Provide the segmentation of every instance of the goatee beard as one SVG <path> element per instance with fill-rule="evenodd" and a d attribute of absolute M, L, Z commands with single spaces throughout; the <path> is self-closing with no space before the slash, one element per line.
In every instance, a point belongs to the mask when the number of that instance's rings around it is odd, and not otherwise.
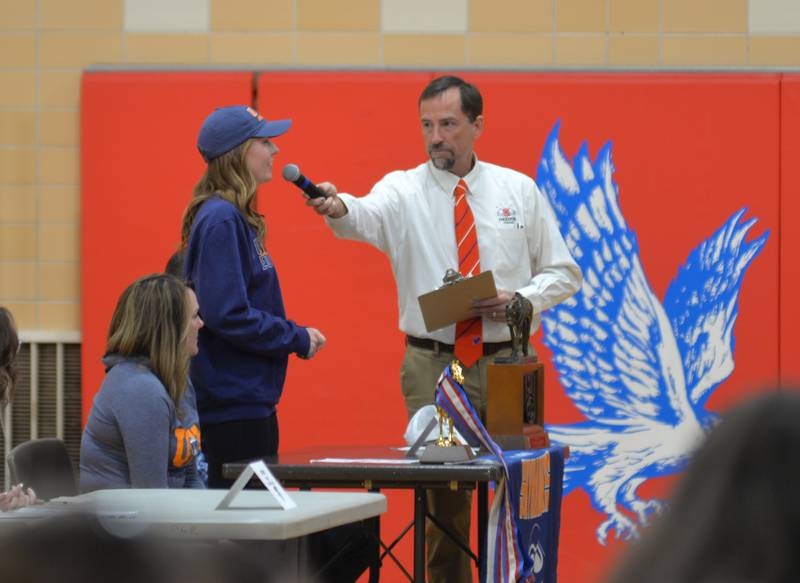
<path fill-rule="evenodd" d="M 433 164 L 437 169 L 446 171 L 451 170 L 454 166 L 455 162 L 455 158 L 436 158 L 430 157 Z"/>

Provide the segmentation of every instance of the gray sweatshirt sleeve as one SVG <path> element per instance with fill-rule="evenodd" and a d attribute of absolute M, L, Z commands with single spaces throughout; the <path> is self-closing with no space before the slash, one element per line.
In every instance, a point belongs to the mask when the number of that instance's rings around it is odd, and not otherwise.
<path fill-rule="evenodd" d="M 195 425 L 199 427 L 199 420 L 196 401 L 196 396 L 194 388 L 190 379 L 181 403 L 181 410 L 183 414 L 183 425 Z M 195 456 L 186 467 L 184 482 L 182 487 L 187 488 L 205 489 L 206 485 L 203 481 L 198 471 L 198 460 Z"/>
<path fill-rule="evenodd" d="M 168 488 L 169 441 L 174 408 L 164 387 L 153 373 L 147 373 L 130 377 L 121 382 L 136 384 L 128 389 L 115 393 L 114 411 L 124 446 L 130 474 L 130 483 L 132 488 Z"/>

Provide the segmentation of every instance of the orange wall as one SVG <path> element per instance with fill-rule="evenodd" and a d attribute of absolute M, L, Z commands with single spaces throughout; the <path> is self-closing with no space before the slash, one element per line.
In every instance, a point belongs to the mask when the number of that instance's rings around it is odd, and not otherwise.
<path fill-rule="evenodd" d="M 690 251 L 743 205 L 759 220 L 750 237 L 772 230 L 769 241 L 744 278 L 736 327 L 735 370 L 708 404 L 719 411 L 779 375 L 799 377 L 798 359 L 793 357 L 800 311 L 788 299 L 797 294 L 800 274 L 786 245 L 800 237 L 795 218 L 800 175 L 790 162 L 800 159 L 800 79 L 776 74 L 550 74 L 485 72 L 464 74 L 484 93 L 486 129 L 477 146 L 479 157 L 534 175 L 544 141 L 557 120 L 561 121 L 560 141 L 568 157 L 586 140 L 592 156 L 610 139 L 623 214 L 638 236 L 642 262 L 655 294 L 660 298 Z M 102 379 L 100 359 L 107 323 L 119 292 L 135 277 L 161 269 L 178 242 L 181 213 L 203 168 L 193 143 L 202 118 L 216 106 L 251 102 L 250 73 L 87 73 L 82 80 L 82 311 L 85 413 Z M 404 343 L 397 329 L 396 295 L 389 263 L 380 253 L 363 245 L 335 240 L 321 219 L 307 209 L 298 190 L 279 179 L 260 190 L 258 203 L 268 222 L 267 244 L 279 272 L 289 316 L 302 324 L 321 328 L 330 342 L 313 361 L 292 360 L 280 412 L 282 450 L 319 444 L 400 443 L 406 420 L 399 387 L 399 367 Z M 255 79 L 258 108 L 269 118 L 293 117 L 294 127 L 279 139 L 278 167 L 293 161 L 314 181 L 330 180 L 342 191 L 363 194 L 388 170 L 412 167 L 425 160 L 416 112 L 417 95 L 434 73 L 342 72 L 263 72 Z M 595 581 L 620 545 L 599 546 L 593 535 L 599 519 L 581 490 L 565 498 L 559 573 L 562 583 Z M 562 391 L 552 368 L 548 368 L 548 422 L 569 424 L 581 418 Z M 384 531 L 395 532 L 410 515 L 411 498 L 393 492 Z M 663 494 L 671 480 L 657 479 L 642 487 L 650 495 Z M 386 572 L 388 581 L 396 580 L 397 570 Z M 539 353 L 550 356 L 537 337 Z"/>
<path fill-rule="evenodd" d="M 797 295 L 800 290 L 800 263 L 797 258 L 800 242 L 800 76 L 786 76 L 781 86 L 781 169 L 780 230 L 781 234 L 780 257 L 780 321 L 781 325 L 780 344 L 781 374 L 785 380 L 796 384 L 800 382 L 800 336 L 797 332 L 800 324 L 800 302 Z"/>
<path fill-rule="evenodd" d="M 196 131 L 206 115 L 220 102 L 249 102 L 251 97 L 251 73 L 125 73 L 90 73 L 82 77 L 81 130 L 82 139 L 81 176 L 81 327 L 83 335 L 84 420 L 91 405 L 91 397 L 99 386 L 103 372 L 99 359 L 105 347 L 105 335 L 117 299 L 126 286 L 139 276 L 163 270 L 169 256 L 179 247 L 181 216 L 192 188 L 204 166 L 195 146 Z"/>

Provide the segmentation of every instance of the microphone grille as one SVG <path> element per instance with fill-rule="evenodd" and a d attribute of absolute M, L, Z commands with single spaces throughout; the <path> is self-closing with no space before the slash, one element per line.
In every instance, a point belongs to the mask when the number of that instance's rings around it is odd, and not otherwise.
<path fill-rule="evenodd" d="M 298 166 L 294 164 L 288 164 L 282 168 L 282 175 L 285 180 L 289 181 L 293 181 L 297 179 L 300 175 L 300 171 Z"/>

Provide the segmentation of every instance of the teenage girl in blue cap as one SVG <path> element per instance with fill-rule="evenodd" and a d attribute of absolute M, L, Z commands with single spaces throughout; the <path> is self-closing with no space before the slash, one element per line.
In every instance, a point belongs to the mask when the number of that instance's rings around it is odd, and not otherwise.
<path fill-rule="evenodd" d="M 291 120 L 267 121 L 253 109 L 245 106 L 219 108 L 209 115 L 200 129 L 197 145 L 207 167 L 184 214 L 182 226 L 182 244 L 186 251 L 184 273 L 194 286 L 205 326 L 200 332 L 198 356 L 192 360 L 191 377 L 196 390 L 204 450 L 209 466 L 209 487 L 226 487 L 232 481 L 221 478 L 223 463 L 276 455 L 279 443 L 276 407 L 281 395 L 290 354 L 294 353 L 303 358 L 312 358 L 325 343 L 325 337 L 315 328 L 300 326 L 286 317 L 276 269 L 264 245 L 266 229 L 263 217 L 253 206 L 257 186 L 273 179 L 273 156 L 279 151 L 271 139 L 289 130 Z"/>

